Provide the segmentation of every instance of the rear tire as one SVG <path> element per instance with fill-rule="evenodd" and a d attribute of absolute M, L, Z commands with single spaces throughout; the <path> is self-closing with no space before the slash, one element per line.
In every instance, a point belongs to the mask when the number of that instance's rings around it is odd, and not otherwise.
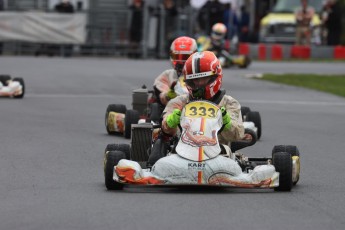
<path fill-rule="evenodd" d="M 279 177 L 279 186 L 274 188 L 275 191 L 291 191 L 293 183 L 292 182 L 292 161 L 291 154 L 286 152 L 274 152 L 272 155 L 272 160 L 276 170 L 280 174 Z"/>
<path fill-rule="evenodd" d="M 126 110 L 126 106 L 122 104 L 109 104 L 106 110 L 105 117 L 105 126 L 108 133 L 109 134 L 111 135 L 117 133 L 113 131 L 112 131 L 109 129 L 108 118 L 110 112 L 113 112 L 125 114 L 127 109 Z"/>
<path fill-rule="evenodd" d="M 139 120 L 140 116 L 138 111 L 134 110 L 128 110 L 126 111 L 125 120 L 125 125 L 124 134 L 125 138 L 129 139 L 131 136 L 131 125 L 133 124 L 137 124 Z"/>
<path fill-rule="evenodd" d="M 23 79 L 24 78 L 13 78 L 12 81 L 16 81 L 20 83 L 22 87 L 22 93 L 19 95 L 14 96 L 14 98 L 23 98 L 25 93 L 25 83 Z"/>
<path fill-rule="evenodd" d="M 257 128 L 257 138 L 260 139 L 261 137 L 262 132 L 261 117 L 259 112 L 255 111 L 251 111 L 246 114 L 246 121 L 250 121 L 254 123 Z"/>
<path fill-rule="evenodd" d="M 125 153 L 124 153 L 120 151 L 110 151 L 106 153 L 104 157 L 104 169 L 105 181 L 105 185 L 108 190 L 122 190 L 124 186 L 124 184 L 118 182 L 113 179 L 114 170 L 114 166 L 116 166 L 121 159 L 125 159 Z"/>
<path fill-rule="evenodd" d="M 247 55 L 243 58 L 245 59 L 243 64 L 238 67 L 240 68 L 246 68 L 250 65 L 251 61 L 251 58 Z"/>
<path fill-rule="evenodd" d="M 153 121 L 157 123 L 160 123 L 160 119 L 161 117 L 162 111 L 161 107 L 159 103 L 153 103 L 151 104 L 150 113 L 150 121 Z"/>
<path fill-rule="evenodd" d="M 247 114 L 247 113 L 251 111 L 249 107 L 242 106 L 241 108 L 241 112 L 243 120 L 244 120 L 244 119 Z"/>

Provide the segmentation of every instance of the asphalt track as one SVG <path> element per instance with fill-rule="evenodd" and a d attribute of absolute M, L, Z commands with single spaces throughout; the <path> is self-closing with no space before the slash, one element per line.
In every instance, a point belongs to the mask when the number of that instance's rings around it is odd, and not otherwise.
<path fill-rule="evenodd" d="M 108 192 L 104 186 L 103 167 L 103 152 L 106 144 L 114 142 L 129 142 L 120 136 L 107 136 L 104 125 L 104 112 L 109 103 L 123 103 L 130 109 L 132 90 L 144 84 L 151 87 L 154 78 L 170 65 L 167 60 L 139 60 L 83 58 L 62 59 L 58 58 L 0 57 L 0 73 L 24 77 L 28 91 L 23 100 L 0 98 L 0 229 L 63 229 L 104 230 L 115 229 L 141 230 L 150 229 L 263 229 L 320 229 L 339 230 L 345 227 L 345 178 L 344 174 L 345 152 L 344 130 L 345 108 L 345 99 L 324 93 L 242 77 L 248 73 L 281 72 L 306 72 L 324 74 L 345 72 L 344 63 L 253 63 L 248 70 L 232 69 L 224 70 L 224 88 L 243 105 L 261 113 L 263 129 L 262 140 L 255 145 L 242 151 L 250 156 L 270 156 L 273 146 L 279 144 L 297 145 L 301 153 L 301 178 L 299 183 L 291 192 L 277 193 L 270 190 L 186 190 L 143 188 L 128 188 L 119 192 Z"/>

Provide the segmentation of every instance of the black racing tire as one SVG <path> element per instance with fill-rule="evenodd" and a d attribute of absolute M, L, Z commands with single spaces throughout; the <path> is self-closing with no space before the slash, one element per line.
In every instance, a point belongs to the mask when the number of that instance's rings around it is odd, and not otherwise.
<path fill-rule="evenodd" d="M 274 152 L 272 155 L 272 159 L 273 165 L 274 165 L 277 172 L 279 172 L 279 186 L 274 188 L 275 191 L 291 191 L 293 185 L 292 180 L 292 161 L 291 154 L 286 152 Z"/>
<path fill-rule="evenodd" d="M 124 137 L 128 139 L 131 137 L 131 125 L 133 124 L 137 124 L 139 120 L 140 116 L 139 112 L 135 110 L 127 110 L 126 113 L 125 118 L 125 122 Z"/>
<path fill-rule="evenodd" d="M 150 121 L 155 121 L 153 122 L 159 123 L 161 118 L 162 110 L 161 105 L 158 103 L 152 103 L 150 107 Z"/>
<path fill-rule="evenodd" d="M 13 78 L 12 81 L 18 81 L 22 86 L 22 93 L 19 95 L 14 96 L 14 98 L 18 98 L 19 99 L 24 97 L 25 91 L 25 83 L 23 78 Z"/>
<path fill-rule="evenodd" d="M 9 75 L 0 75 L 0 82 L 5 86 L 7 86 L 7 81 L 11 80 L 11 76 Z"/>
<path fill-rule="evenodd" d="M 298 148 L 296 147 L 298 146 L 290 145 L 278 145 L 274 146 L 272 150 L 272 155 L 275 152 L 287 152 L 291 154 L 291 156 L 300 156 L 300 153 Z"/>
<path fill-rule="evenodd" d="M 251 58 L 247 55 L 244 57 L 245 59 L 243 64 L 238 67 L 240 68 L 246 68 L 250 65 L 251 61 Z"/>
<path fill-rule="evenodd" d="M 298 146 L 290 145 L 275 145 L 272 150 L 272 154 L 276 152 L 286 152 L 290 153 L 292 157 L 295 156 L 296 156 L 300 157 L 300 153 L 298 148 L 296 147 Z M 300 168 L 298 168 L 297 176 L 298 174 L 298 176 L 296 181 L 293 181 L 293 185 L 296 185 L 298 183 L 300 176 Z"/>
<path fill-rule="evenodd" d="M 109 104 L 106 110 L 105 117 L 105 126 L 108 133 L 108 134 L 113 135 L 111 134 L 116 134 L 116 132 L 110 130 L 108 126 L 108 117 L 110 112 L 122 113 L 125 114 L 127 109 L 126 110 L 126 106 L 122 104 Z"/>
<path fill-rule="evenodd" d="M 105 153 L 104 160 L 104 169 L 105 181 L 105 185 L 108 190 L 122 190 L 124 186 L 124 184 L 117 182 L 113 180 L 114 166 L 116 166 L 121 159 L 125 159 L 125 153 L 124 153 L 120 151 L 109 151 Z"/>
<path fill-rule="evenodd" d="M 249 121 L 254 123 L 257 128 L 257 138 L 259 139 L 261 138 L 262 130 L 261 117 L 259 112 L 255 111 L 251 111 L 246 114 L 246 121 Z"/>
<path fill-rule="evenodd" d="M 243 119 L 247 114 L 247 113 L 251 111 L 251 109 L 250 108 L 245 106 L 241 106 L 241 112 Z"/>
<path fill-rule="evenodd" d="M 128 144 L 108 144 L 105 149 L 105 154 L 108 151 L 119 151 L 124 152 L 127 160 L 130 160 L 130 145 Z"/>

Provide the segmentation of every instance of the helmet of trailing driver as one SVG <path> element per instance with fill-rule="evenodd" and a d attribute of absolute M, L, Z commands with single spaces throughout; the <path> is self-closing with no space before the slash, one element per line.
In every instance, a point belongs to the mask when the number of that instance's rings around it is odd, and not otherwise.
<path fill-rule="evenodd" d="M 209 51 L 204 51 L 195 53 L 188 58 L 185 64 L 183 71 L 184 78 L 189 94 L 192 99 L 202 99 L 211 100 L 219 91 L 221 87 L 222 83 L 222 69 L 220 63 L 218 59 L 213 52 Z"/>
<path fill-rule="evenodd" d="M 177 75 L 179 76 L 182 74 L 182 70 L 185 63 L 189 56 L 197 51 L 197 44 L 195 40 L 195 39 L 186 36 L 182 36 L 175 39 L 172 43 L 170 49 L 170 59 L 172 63 L 173 68 L 177 71 Z"/>
<path fill-rule="evenodd" d="M 220 40 L 224 39 L 226 34 L 227 30 L 226 26 L 222 23 L 217 23 L 212 26 L 211 38 L 214 40 Z"/>

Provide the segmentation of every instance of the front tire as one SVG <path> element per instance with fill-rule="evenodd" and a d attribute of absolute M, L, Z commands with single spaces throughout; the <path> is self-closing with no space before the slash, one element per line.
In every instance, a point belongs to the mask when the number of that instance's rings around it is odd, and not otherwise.
<path fill-rule="evenodd" d="M 291 191 L 293 185 L 292 180 L 292 161 L 291 154 L 286 152 L 276 152 L 272 154 L 272 158 L 273 164 L 274 165 L 277 172 L 279 172 L 279 186 L 274 188 L 275 191 Z"/>
<path fill-rule="evenodd" d="M 293 161 L 293 175 L 292 179 L 293 181 L 293 185 L 295 185 L 298 183 L 300 176 L 300 153 L 298 148 L 296 147 L 298 146 L 290 145 L 277 145 L 273 147 L 272 154 L 275 152 L 287 152 L 291 154 Z"/>
<path fill-rule="evenodd" d="M 105 149 L 105 153 L 109 151 L 120 151 L 126 154 L 125 155 L 125 156 L 127 160 L 130 160 L 130 145 L 128 144 L 108 144 Z"/>
<path fill-rule="evenodd" d="M 104 169 L 105 181 L 105 185 L 108 190 L 122 190 L 124 186 L 124 184 L 118 182 L 113 179 L 114 170 L 114 166 L 116 166 L 121 159 L 125 159 L 125 153 L 124 153 L 120 151 L 109 151 L 105 153 L 104 160 Z"/>

